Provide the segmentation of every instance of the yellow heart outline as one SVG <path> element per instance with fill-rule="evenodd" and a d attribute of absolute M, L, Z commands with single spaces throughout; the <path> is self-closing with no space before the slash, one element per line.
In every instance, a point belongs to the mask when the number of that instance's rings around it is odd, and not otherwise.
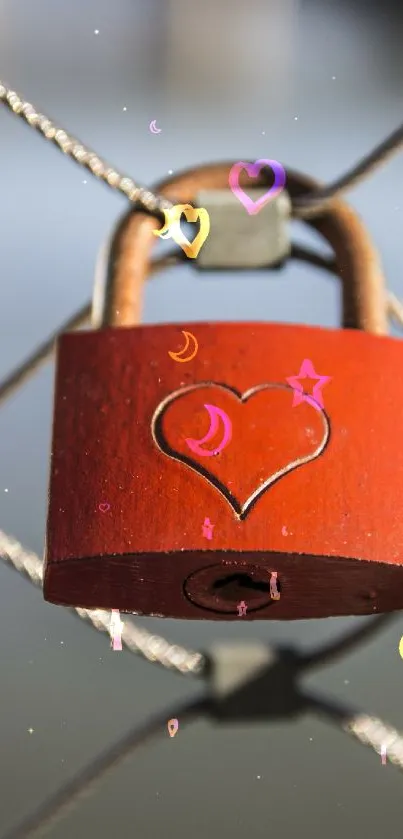
<path fill-rule="evenodd" d="M 189 258 L 196 258 L 198 255 L 202 246 L 206 240 L 210 230 L 210 219 L 207 210 L 203 208 L 194 208 L 189 204 L 175 205 L 170 212 L 170 217 L 172 220 L 169 226 L 172 237 L 176 243 L 180 245 Z M 185 237 L 180 228 L 180 218 L 183 212 L 187 221 L 192 222 L 200 220 L 200 229 L 192 243 Z"/>

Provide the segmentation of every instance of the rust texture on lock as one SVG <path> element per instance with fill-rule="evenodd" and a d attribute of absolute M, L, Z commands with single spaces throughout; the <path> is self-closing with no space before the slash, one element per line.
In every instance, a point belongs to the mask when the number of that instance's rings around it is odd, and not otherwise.
<path fill-rule="evenodd" d="M 142 615 L 211 620 L 295 619 L 389 611 L 403 607 L 403 520 L 397 509 L 403 490 L 403 449 L 399 444 L 397 427 L 403 408 L 402 348 L 399 341 L 387 336 L 383 279 L 374 250 L 358 218 L 344 202 L 335 199 L 327 210 L 308 222 L 332 245 L 343 288 L 343 330 L 259 322 L 237 323 L 188 323 L 138 326 L 142 287 L 148 271 L 156 221 L 143 213 L 130 213 L 116 238 L 111 261 L 114 279 L 109 298 L 109 328 L 63 335 L 58 348 L 44 591 L 45 599 L 58 604 L 126 611 Z M 157 187 L 168 199 L 191 203 L 200 189 L 223 189 L 228 185 L 229 163 L 187 172 Z M 324 409 L 306 400 L 293 407 L 293 391 L 286 378 L 298 375 L 303 359 L 311 359 L 317 374 L 332 377 L 323 390 Z M 180 364 L 169 355 L 184 346 L 182 331 L 191 332 L 199 347 L 190 362 Z M 288 171 L 287 188 L 293 197 L 317 185 L 312 179 Z M 279 597 L 271 598 L 270 578 L 276 571 Z M 240 619 L 237 607 L 243 600 L 248 610 Z M 268 175 L 261 172 L 256 185 L 266 185 Z"/>

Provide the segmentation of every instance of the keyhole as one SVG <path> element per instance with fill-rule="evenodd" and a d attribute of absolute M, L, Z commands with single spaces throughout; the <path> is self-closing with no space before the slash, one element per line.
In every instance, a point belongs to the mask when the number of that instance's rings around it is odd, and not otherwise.
<path fill-rule="evenodd" d="M 246 573 L 241 573 L 232 574 L 217 580 L 213 583 L 212 590 L 222 599 L 226 601 L 236 602 L 243 599 L 243 600 L 251 602 L 262 597 L 262 595 L 270 593 L 270 589 L 269 582 L 255 581 Z"/>
<path fill-rule="evenodd" d="M 226 556 L 223 562 L 203 568 L 189 575 L 184 586 L 184 592 L 190 601 L 201 608 L 238 619 L 237 607 L 243 600 L 248 608 L 248 613 L 271 607 L 278 610 L 279 598 L 273 600 L 270 579 L 273 572 L 266 566 L 247 563 L 237 558 L 233 561 Z M 281 587 L 276 576 L 277 590 L 280 594 Z"/>

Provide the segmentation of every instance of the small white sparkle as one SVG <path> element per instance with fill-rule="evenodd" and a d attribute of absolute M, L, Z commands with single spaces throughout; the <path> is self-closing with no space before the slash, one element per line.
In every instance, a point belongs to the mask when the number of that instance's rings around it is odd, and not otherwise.
<path fill-rule="evenodd" d="M 99 30 L 97 29 L 95 29 L 94 32 L 95 35 L 98 35 L 99 34 Z"/>
<path fill-rule="evenodd" d="M 350 683 L 349 680 L 344 680 L 344 684 L 348 685 Z"/>
<path fill-rule="evenodd" d="M 334 76 L 333 75 L 332 80 L 335 80 L 337 78 Z"/>
<path fill-rule="evenodd" d="M 62 645 L 65 643 L 62 641 L 59 643 Z"/>
<path fill-rule="evenodd" d="M 169 175 L 173 174 L 173 170 L 168 170 L 168 174 L 171 174 Z"/>
<path fill-rule="evenodd" d="M 34 730 L 33 728 L 29 728 L 28 731 L 31 735 L 34 731 Z"/>
<path fill-rule="evenodd" d="M 262 135 L 265 135 L 265 131 L 262 131 Z"/>
<path fill-rule="evenodd" d="M 313 739 L 313 738 L 309 738 L 309 739 L 312 743 Z"/>
<path fill-rule="evenodd" d="M 6 492 L 10 491 L 6 488 L 3 490 Z"/>
<path fill-rule="evenodd" d="M 83 180 L 82 182 L 83 184 L 87 184 L 87 180 Z"/>
<path fill-rule="evenodd" d="M 257 779 L 261 779 L 261 776 L 258 775 L 257 777 L 256 775 Z"/>
<path fill-rule="evenodd" d="M 294 118 L 295 121 L 299 119 L 298 118 L 297 116 L 295 117 Z"/>
<path fill-rule="evenodd" d="M 123 111 L 127 111 L 127 107 L 125 105 L 123 108 Z"/>

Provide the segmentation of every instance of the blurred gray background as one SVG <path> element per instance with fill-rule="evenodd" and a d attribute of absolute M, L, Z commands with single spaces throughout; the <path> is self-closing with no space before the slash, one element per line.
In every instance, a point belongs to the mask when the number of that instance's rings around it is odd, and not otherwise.
<path fill-rule="evenodd" d="M 402 121 L 402 16 L 393 4 L 384 2 L 370 12 L 368 2 L 276 0 L 113 0 L 3 0 L 0 7 L 0 76 L 37 107 L 143 185 L 192 165 L 217 160 L 254 160 L 264 156 L 327 181 L 342 173 Z M 120 831 L 146 839 L 161 835 L 183 839 L 228 838 L 307 835 L 314 839 L 362 836 L 377 839 L 385 825 L 398 827 L 402 811 L 401 774 L 331 726 L 308 716 L 292 724 L 217 727 L 203 721 L 184 728 L 172 740 L 164 728 L 158 741 L 138 751 L 50 834 L 57 839 L 103 838 Z M 126 653 L 112 654 L 108 636 L 94 633 L 59 607 L 45 604 L 40 592 L 0 562 L 0 782 L 0 836 L 111 743 L 149 715 L 203 690 L 197 682 L 171 674 Z M 91 296 L 96 255 L 126 205 L 123 197 L 110 191 L 0 105 L 1 192 L 0 379 L 16 366 L 42 339 Z M 314 268 L 291 261 L 283 272 L 239 274 L 233 279 L 213 273 L 201 280 L 187 264 L 155 279 L 145 290 L 145 322 L 262 319 L 337 326 L 341 301 L 337 282 Z M 45 522 L 52 407 L 53 365 L 49 363 L 0 410 L 0 526 L 42 556 Z M 355 653 L 306 682 L 376 714 L 403 730 L 403 662 L 397 652 L 403 624 L 398 615 L 393 626 Z M 401 185 L 403 158 L 398 156 L 351 193 L 349 200 L 363 217 L 380 252 L 390 289 L 403 297 Z M 363 621 L 353 618 L 305 622 L 232 624 L 143 619 L 137 622 L 180 644 L 202 650 L 215 639 L 246 638 L 298 643 L 307 648 Z M 311 241 L 301 226 L 295 228 L 298 241 Z M 151 135 L 148 124 L 155 118 L 162 133 Z"/>

